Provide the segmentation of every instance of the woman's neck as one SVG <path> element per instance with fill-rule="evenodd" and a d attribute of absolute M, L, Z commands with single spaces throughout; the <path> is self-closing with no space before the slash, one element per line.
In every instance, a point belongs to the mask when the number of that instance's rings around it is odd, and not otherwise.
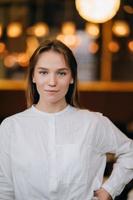
<path fill-rule="evenodd" d="M 38 110 L 50 113 L 53 113 L 58 112 L 62 110 L 67 106 L 67 102 L 65 101 L 63 101 L 59 103 L 47 103 L 41 102 L 43 103 L 39 102 L 34 106 L 38 109 Z"/>

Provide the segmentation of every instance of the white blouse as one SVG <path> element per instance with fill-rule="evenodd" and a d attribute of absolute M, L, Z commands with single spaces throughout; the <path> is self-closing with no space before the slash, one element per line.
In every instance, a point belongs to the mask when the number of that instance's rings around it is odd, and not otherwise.
<path fill-rule="evenodd" d="M 91 200 L 93 196 L 94 191 L 98 189 L 102 186 L 111 194 L 113 198 L 121 192 L 126 184 L 133 178 L 133 142 L 129 139 L 119 130 L 114 126 L 110 120 L 99 113 L 78 109 L 69 105 L 63 110 L 56 113 L 47 113 L 40 111 L 33 106 L 31 108 L 7 118 L 2 123 L 0 129 L 0 200 Z M 103 183 L 103 178 L 106 162 L 106 152 L 114 153 L 116 154 L 117 160 L 112 173 L 108 180 Z"/>

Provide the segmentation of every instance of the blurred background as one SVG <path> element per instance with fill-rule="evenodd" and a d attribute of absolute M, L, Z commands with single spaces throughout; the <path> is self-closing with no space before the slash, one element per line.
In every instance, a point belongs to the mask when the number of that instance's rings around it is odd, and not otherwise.
<path fill-rule="evenodd" d="M 129 137 L 133 140 L 133 0 L 63 0 L 0 0 L 0 121 L 9 116 L 26 108 L 26 100 L 25 96 L 26 82 L 25 82 L 29 59 L 33 52 L 43 40 L 50 38 L 57 38 L 63 42 L 71 48 L 78 62 L 79 93 L 80 97 L 81 105 L 93 111 L 101 112 L 108 117 Z M 132 180 L 126 187 L 122 194 L 115 199 L 128 200 L 133 198 L 129 193 L 133 188 Z M 110 174 L 115 157 L 108 155 L 108 163 L 105 173 L 105 177 Z"/>

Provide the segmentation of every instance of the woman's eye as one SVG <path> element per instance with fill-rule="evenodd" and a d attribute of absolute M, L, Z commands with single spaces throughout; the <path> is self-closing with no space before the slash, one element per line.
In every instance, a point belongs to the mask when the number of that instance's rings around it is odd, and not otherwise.
<path fill-rule="evenodd" d="M 43 74 L 44 75 L 49 73 L 46 71 L 40 71 L 39 74 Z"/>
<path fill-rule="evenodd" d="M 65 76 L 66 74 L 66 72 L 59 72 L 58 74 L 61 76 Z"/>

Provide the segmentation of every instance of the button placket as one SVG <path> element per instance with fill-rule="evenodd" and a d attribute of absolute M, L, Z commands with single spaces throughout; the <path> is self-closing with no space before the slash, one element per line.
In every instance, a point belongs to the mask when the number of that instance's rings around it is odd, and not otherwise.
<path fill-rule="evenodd" d="M 55 116 L 51 116 L 51 118 L 49 120 L 50 131 L 49 138 L 48 150 L 49 154 L 49 173 L 50 171 L 49 178 L 49 187 L 50 191 L 55 191 L 57 186 L 57 181 L 56 166 L 56 157 L 55 142 Z"/>

